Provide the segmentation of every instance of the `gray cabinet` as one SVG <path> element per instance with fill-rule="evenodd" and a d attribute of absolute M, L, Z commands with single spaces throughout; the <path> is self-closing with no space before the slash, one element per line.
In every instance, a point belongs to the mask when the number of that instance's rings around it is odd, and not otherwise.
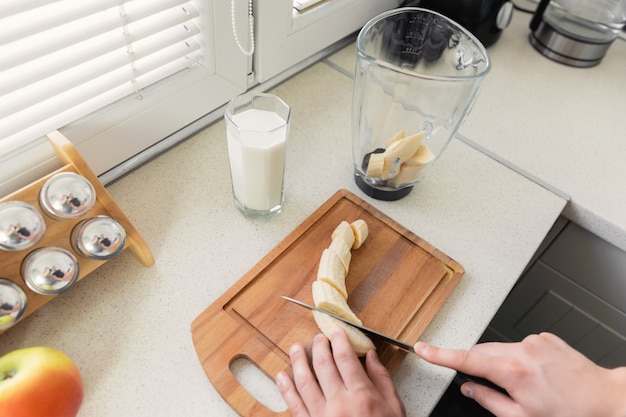
<path fill-rule="evenodd" d="M 481 340 L 519 341 L 529 334 L 547 331 L 557 334 L 571 345 L 600 365 L 610 367 L 626 365 L 626 253 L 606 242 L 574 223 L 561 218 L 495 316 Z"/>

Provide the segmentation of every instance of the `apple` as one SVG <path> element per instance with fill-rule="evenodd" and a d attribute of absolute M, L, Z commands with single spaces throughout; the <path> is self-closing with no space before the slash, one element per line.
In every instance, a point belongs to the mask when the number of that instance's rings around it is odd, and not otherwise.
<path fill-rule="evenodd" d="M 83 399 L 83 384 L 79 370 L 69 357 L 57 350 L 46 347 L 31 347 L 14 350 L 0 358 L 0 417 L 76 417 Z"/>

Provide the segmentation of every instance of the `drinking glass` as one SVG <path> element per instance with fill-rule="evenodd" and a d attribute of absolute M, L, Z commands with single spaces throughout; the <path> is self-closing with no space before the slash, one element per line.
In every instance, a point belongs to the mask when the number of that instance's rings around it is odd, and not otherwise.
<path fill-rule="evenodd" d="M 230 168 L 235 205 L 246 216 L 264 218 L 274 216 L 282 211 L 284 200 L 283 184 L 284 180 L 286 144 L 291 110 L 287 104 L 275 95 L 252 92 L 233 98 L 228 104 L 225 111 L 225 117 Z"/>

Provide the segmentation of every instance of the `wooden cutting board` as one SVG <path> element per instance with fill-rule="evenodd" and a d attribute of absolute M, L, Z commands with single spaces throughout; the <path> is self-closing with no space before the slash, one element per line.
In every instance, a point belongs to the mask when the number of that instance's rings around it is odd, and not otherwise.
<path fill-rule="evenodd" d="M 191 328 L 193 341 L 200 361 L 209 379 L 223 398 L 242 416 L 261 416 L 288 415 L 288 412 L 276 414 L 261 404 L 240 385 L 231 371 L 230 363 L 244 356 L 272 379 L 280 371 L 290 366 L 288 348 L 295 342 L 308 343 L 319 331 L 310 311 L 284 300 L 279 296 L 286 295 L 313 305 L 311 284 L 316 278 L 321 252 L 330 245 L 332 232 L 343 219 L 350 222 L 362 217 L 369 225 L 369 236 L 361 248 L 352 251 L 352 259 L 346 281 L 349 305 L 366 326 L 412 344 L 417 341 L 464 273 L 462 266 L 378 210 L 347 190 L 339 190 L 193 321 Z M 395 371 L 407 353 L 383 342 L 374 341 L 381 360 L 391 372 Z"/>

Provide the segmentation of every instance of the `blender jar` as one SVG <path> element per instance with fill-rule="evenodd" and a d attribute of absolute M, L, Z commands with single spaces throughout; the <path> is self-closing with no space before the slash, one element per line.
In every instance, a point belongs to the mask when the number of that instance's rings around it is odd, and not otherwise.
<path fill-rule="evenodd" d="M 355 181 L 361 190 L 371 197 L 383 200 L 397 200 L 407 195 L 415 184 L 422 180 L 432 168 L 468 114 L 491 67 L 490 60 L 484 47 L 470 32 L 439 13 L 419 8 L 400 8 L 383 13 L 366 24 L 359 34 L 356 42 L 357 54 L 352 114 L 352 142 Z"/>

